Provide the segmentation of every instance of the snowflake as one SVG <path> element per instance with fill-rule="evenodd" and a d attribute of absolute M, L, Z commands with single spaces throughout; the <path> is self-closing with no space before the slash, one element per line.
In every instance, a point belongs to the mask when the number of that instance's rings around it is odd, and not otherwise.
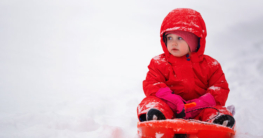
<path fill-rule="evenodd" d="M 220 90 L 221 88 L 220 87 L 212 86 L 207 89 L 215 90 L 213 91 L 217 90 Z"/>
<path fill-rule="evenodd" d="M 160 138 L 165 134 L 161 133 L 156 133 L 155 137 L 158 138 Z"/>
<path fill-rule="evenodd" d="M 213 64 L 211 65 L 215 66 L 219 64 L 217 61 L 215 61 L 211 63 Z"/>
<path fill-rule="evenodd" d="M 162 82 L 156 82 L 158 83 L 154 83 L 153 85 L 157 85 L 161 83 Z"/>

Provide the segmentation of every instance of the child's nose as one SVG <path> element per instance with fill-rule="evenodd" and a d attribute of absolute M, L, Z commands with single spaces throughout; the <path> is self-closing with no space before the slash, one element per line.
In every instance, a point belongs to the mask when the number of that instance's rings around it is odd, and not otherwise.
<path fill-rule="evenodd" d="M 172 44 L 176 46 L 178 45 L 178 42 L 175 40 L 174 41 L 173 39 Z"/>

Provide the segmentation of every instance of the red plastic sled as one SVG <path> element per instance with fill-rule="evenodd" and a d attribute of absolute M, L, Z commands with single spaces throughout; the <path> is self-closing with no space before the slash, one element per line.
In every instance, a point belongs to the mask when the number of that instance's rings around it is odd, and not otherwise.
<path fill-rule="evenodd" d="M 175 119 L 171 119 L 169 120 L 148 121 L 146 122 L 138 122 L 137 126 L 138 130 L 138 133 L 141 138 L 176 138 L 176 134 L 186 134 L 185 136 L 188 138 L 231 138 L 235 135 L 235 131 L 233 129 L 220 125 L 205 122 L 196 120 Z"/>

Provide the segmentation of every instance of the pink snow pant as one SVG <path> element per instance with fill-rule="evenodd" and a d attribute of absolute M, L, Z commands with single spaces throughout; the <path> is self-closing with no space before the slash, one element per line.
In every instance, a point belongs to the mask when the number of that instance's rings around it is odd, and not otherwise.
<path fill-rule="evenodd" d="M 160 99 L 154 96 L 150 96 L 145 98 L 144 98 L 138 106 L 137 109 L 137 114 L 139 121 L 141 116 L 146 116 L 147 111 L 152 108 L 155 108 L 161 111 L 167 119 L 172 119 L 177 117 L 174 114 L 174 113 L 166 103 Z M 195 117 L 191 119 L 196 119 L 202 121 L 206 121 L 210 119 L 211 120 L 207 122 L 213 122 L 214 119 L 212 119 L 211 118 L 215 117 L 218 113 L 218 111 L 214 109 L 210 108 L 205 108 L 207 109 L 202 109 L 202 111 Z M 225 114 L 233 116 L 231 112 L 226 109 L 226 107 L 222 106 L 216 106 L 212 108 L 215 108 L 219 110 L 219 114 Z"/>

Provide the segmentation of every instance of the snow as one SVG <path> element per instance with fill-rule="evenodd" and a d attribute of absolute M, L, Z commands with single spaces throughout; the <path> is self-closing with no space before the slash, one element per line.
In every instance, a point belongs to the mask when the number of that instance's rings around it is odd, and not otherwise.
<path fill-rule="evenodd" d="M 229 105 L 231 106 L 227 106 L 227 110 L 230 111 L 234 116 L 235 114 L 235 106 L 233 105 Z"/>
<path fill-rule="evenodd" d="M 156 56 L 153 58 L 154 60 L 157 64 L 166 63 L 166 61 L 164 57 L 161 57 L 161 55 L 157 55 L 159 56 Z"/>
<path fill-rule="evenodd" d="M 220 87 L 212 86 L 207 89 L 215 90 L 213 91 L 217 90 L 220 90 L 221 88 Z"/>
<path fill-rule="evenodd" d="M 157 120 L 158 118 L 155 114 L 152 119 L 153 120 Z"/>
<path fill-rule="evenodd" d="M 161 137 L 165 134 L 161 133 L 156 133 L 156 136 L 154 137 L 159 138 L 163 138 Z"/>
<path fill-rule="evenodd" d="M 155 107 L 157 107 L 155 106 L 159 104 L 156 102 L 151 102 L 150 104 L 149 102 L 146 106 L 146 107 L 151 108 Z"/>
<path fill-rule="evenodd" d="M 217 60 L 216 62 L 215 60 L 212 64 L 213 66 L 217 66 L 218 64 Z"/>
<path fill-rule="evenodd" d="M 212 3 L 207 0 L 195 1 L 177 1 L 167 0 L 167 2 L 159 1 L 115 1 L 85 1 L 81 0 L 73 1 L 35 1 L 31 0 L 19 1 L 0 0 L 0 66 L 0 138 L 7 138 L 11 137 L 22 138 L 34 137 L 43 138 L 81 138 L 85 137 L 94 138 L 137 138 L 137 124 L 136 107 L 144 97 L 142 82 L 145 78 L 148 69 L 147 67 L 153 57 L 162 53 L 159 36 L 161 24 L 165 16 L 173 9 L 177 7 L 185 7 L 194 9 L 200 12 L 206 23 L 208 36 L 205 53 L 216 59 L 222 67 L 231 90 L 226 105 L 235 105 L 236 130 L 237 130 L 236 138 L 258 138 L 263 137 L 263 111 L 261 107 L 263 103 L 263 40 L 262 24 L 263 22 L 262 1 L 256 0 L 252 2 L 242 1 L 216 1 Z"/>
<path fill-rule="evenodd" d="M 181 27 L 175 27 L 171 28 L 168 28 L 165 30 L 160 33 L 162 34 L 167 31 L 171 31 L 179 29 Z M 166 15 L 165 14 L 165 16 L 166 16 Z"/>
<path fill-rule="evenodd" d="M 158 83 L 154 83 L 153 85 L 157 85 L 163 82 L 156 82 Z"/>

